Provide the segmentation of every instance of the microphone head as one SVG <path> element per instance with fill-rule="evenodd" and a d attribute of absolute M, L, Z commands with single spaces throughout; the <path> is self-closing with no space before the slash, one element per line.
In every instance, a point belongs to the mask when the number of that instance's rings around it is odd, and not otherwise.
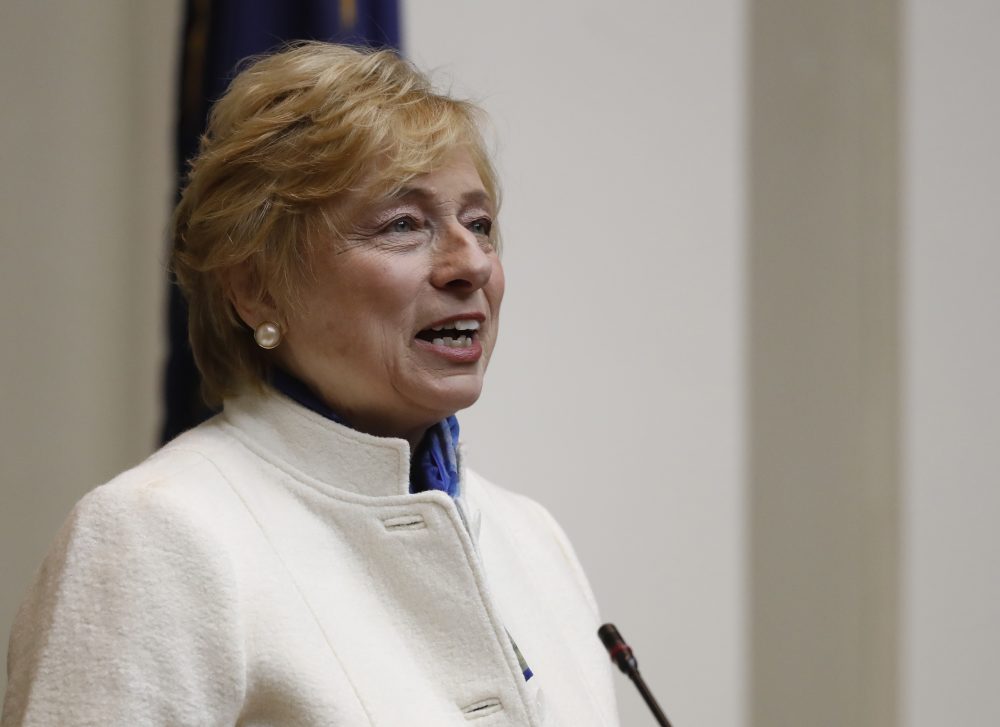
<path fill-rule="evenodd" d="M 598 629 L 598 635 L 607 650 L 612 661 L 617 664 L 620 670 L 627 674 L 633 671 L 637 671 L 637 662 L 632 651 L 614 625 L 607 622 Z"/>
<path fill-rule="evenodd" d="M 619 643 L 625 643 L 623 638 L 614 624 L 610 623 L 604 623 L 598 630 L 598 635 L 606 649 L 610 650 Z"/>

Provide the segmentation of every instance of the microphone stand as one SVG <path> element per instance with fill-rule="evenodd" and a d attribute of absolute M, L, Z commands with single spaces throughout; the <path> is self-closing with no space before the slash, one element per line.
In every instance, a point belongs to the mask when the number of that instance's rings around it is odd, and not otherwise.
<path fill-rule="evenodd" d="M 608 623 L 601 626 L 597 634 L 608 651 L 612 661 L 617 664 L 620 670 L 627 675 L 635 685 L 661 727 L 671 727 L 670 723 L 646 685 L 639 672 L 636 660 L 631 649 L 613 624 Z"/>

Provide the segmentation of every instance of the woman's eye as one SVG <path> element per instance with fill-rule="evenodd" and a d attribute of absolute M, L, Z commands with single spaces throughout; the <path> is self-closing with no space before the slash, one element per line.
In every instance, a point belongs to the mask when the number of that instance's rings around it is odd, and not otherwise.
<path fill-rule="evenodd" d="M 385 230 L 389 232 L 404 233 L 414 231 L 417 227 L 417 223 L 415 219 L 409 216 L 405 216 L 393 220 L 386 226 Z"/>
<path fill-rule="evenodd" d="M 492 228 L 492 221 L 487 218 L 482 218 L 475 220 L 468 225 L 468 229 L 475 234 L 480 235 L 489 236 Z"/>

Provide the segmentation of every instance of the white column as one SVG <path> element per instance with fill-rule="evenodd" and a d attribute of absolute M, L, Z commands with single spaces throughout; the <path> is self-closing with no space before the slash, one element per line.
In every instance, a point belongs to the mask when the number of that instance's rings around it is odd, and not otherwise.
<path fill-rule="evenodd" d="M 906 398 L 903 627 L 904 651 L 903 707 L 906 727 L 927 727 L 945 724 L 984 727 L 1000 724 L 1000 415 L 1000 53 L 1000 4 L 989 0 L 910 0 L 906 3 L 905 228 Z"/>
<path fill-rule="evenodd" d="M 749 520 L 751 713 L 754 727 L 817 726 L 890 727 L 897 722 L 898 483 L 898 20 L 895 0 L 755 0 L 750 3 L 748 223 L 748 516 Z"/>

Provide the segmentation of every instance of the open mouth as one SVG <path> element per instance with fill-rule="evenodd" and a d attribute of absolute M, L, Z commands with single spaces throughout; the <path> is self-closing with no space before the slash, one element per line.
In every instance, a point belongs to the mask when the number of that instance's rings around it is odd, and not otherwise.
<path fill-rule="evenodd" d="M 417 338 L 439 346 L 454 348 L 470 348 L 477 338 L 480 325 L 479 321 L 468 319 L 451 321 L 444 325 L 424 329 L 417 334 Z"/>

